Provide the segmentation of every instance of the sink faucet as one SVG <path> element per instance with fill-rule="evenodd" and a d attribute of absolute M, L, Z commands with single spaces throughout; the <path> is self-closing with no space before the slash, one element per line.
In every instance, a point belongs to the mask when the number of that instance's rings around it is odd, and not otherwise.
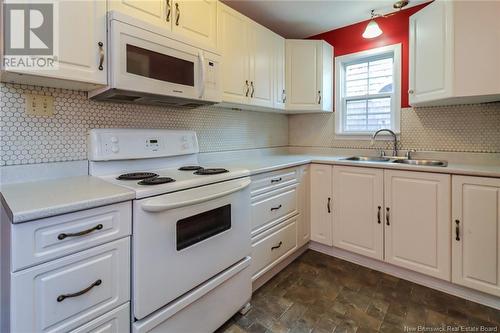
<path fill-rule="evenodd" d="M 377 131 L 372 135 L 371 144 L 373 145 L 375 139 L 380 132 L 386 132 L 390 133 L 393 137 L 393 156 L 398 156 L 398 143 L 396 134 L 391 130 L 389 129 L 381 129 Z"/>

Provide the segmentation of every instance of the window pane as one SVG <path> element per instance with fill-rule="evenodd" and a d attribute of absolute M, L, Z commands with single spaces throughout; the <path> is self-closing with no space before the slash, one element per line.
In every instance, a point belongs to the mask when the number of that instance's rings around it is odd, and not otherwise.
<path fill-rule="evenodd" d="M 361 79 L 363 80 L 346 81 L 346 97 L 363 96 L 368 94 L 368 80 L 366 79 Z"/>
<path fill-rule="evenodd" d="M 380 60 L 370 61 L 369 66 L 369 76 L 371 77 L 388 76 L 392 76 L 393 72 L 393 59 L 392 57 L 390 58 L 382 59 Z"/>
<path fill-rule="evenodd" d="M 384 77 L 370 78 L 369 81 L 369 93 L 370 95 L 382 93 L 391 93 L 392 91 L 392 76 L 386 76 Z"/>
<path fill-rule="evenodd" d="M 363 100 L 348 100 L 346 103 L 346 110 L 344 120 L 344 131 L 349 132 L 362 132 L 367 131 L 371 132 L 383 128 L 391 128 L 391 97 L 381 98 Z"/>
<path fill-rule="evenodd" d="M 360 63 L 346 66 L 346 81 L 364 79 L 368 78 L 368 64 L 369 63 L 365 62 L 364 63 Z"/>

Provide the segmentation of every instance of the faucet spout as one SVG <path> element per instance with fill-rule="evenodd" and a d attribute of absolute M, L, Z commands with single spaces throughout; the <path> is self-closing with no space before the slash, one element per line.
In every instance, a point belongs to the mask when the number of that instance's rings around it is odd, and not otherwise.
<path fill-rule="evenodd" d="M 388 129 L 381 129 L 377 131 L 372 135 L 371 141 L 373 145 L 373 143 L 379 133 L 383 132 L 387 132 L 392 135 L 393 139 L 393 156 L 398 156 L 398 143 L 397 136 L 392 130 Z"/>

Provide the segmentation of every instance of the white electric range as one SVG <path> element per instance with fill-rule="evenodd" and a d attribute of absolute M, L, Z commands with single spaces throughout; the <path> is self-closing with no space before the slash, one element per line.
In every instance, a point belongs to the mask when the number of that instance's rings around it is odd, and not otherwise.
<path fill-rule="evenodd" d="M 251 296 L 250 255 L 250 216 L 249 171 L 244 169 L 204 168 L 198 165 L 198 144 L 196 133 L 191 131 L 182 131 L 139 129 L 96 129 L 89 132 L 89 146 L 90 174 L 135 191 L 136 197 L 133 204 L 132 267 L 133 332 L 211 332 L 221 325 L 248 302 Z"/>

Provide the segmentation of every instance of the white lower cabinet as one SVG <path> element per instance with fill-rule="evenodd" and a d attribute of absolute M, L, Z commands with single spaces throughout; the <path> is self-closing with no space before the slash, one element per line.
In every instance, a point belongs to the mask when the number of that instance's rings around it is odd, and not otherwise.
<path fill-rule="evenodd" d="M 450 225 L 451 194 L 450 192 L 451 176 L 446 174 L 385 170 L 384 174 L 385 180 L 385 260 L 392 264 L 419 272 L 427 275 L 450 281 L 451 262 L 450 243 L 451 234 Z"/>
<path fill-rule="evenodd" d="M 334 214 L 333 233 L 333 245 L 346 250 L 377 259 L 382 260 L 384 252 L 383 235 L 384 231 L 383 216 L 383 183 L 384 175 L 382 169 L 339 166 L 333 166 L 333 177 L 335 185 L 333 189 L 333 210 Z"/>
<path fill-rule="evenodd" d="M 298 220 L 299 220 L 297 232 L 297 240 L 298 248 L 308 243 L 310 239 L 310 227 L 311 229 L 310 220 L 310 169 L 309 165 L 299 167 L 299 179 L 298 192 L 299 198 L 298 209 L 299 213 Z"/>
<path fill-rule="evenodd" d="M 309 165 L 289 168 L 252 176 L 251 190 L 252 250 L 252 280 L 255 281 L 292 254 L 296 250 L 309 242 L 310 234 L 308 210 L 309 172 Z"/>
<path fill-rule="evenodd" d="M 253 261 L 252 266 L 253 281 L 259 277 L 273 266 L 274 266 L 297 248 L 297 243 L 296 239 L 297 231 L 297 216 L 288 220 L 264 233 L 260 237 L 256 237 L 255 241 L 252 245 L 252 257 Z"/>
<path fill-rule="evenodd" d="M 311 184 L 310 201 L 311 240 L 320 243 L 331 246 L 333 245 L 333 186 L 333 171 L 331 165 L 315 164 L 310 165 L 310 180 Z"/>
<path fill-rule="evenodd" d="M 453 219 L 451 228 L 452 234 L 452 282 L 493 295 L 500 296 L 500 179 L 458 176 L 453 176 L 452 191 L 453 198 L 452 209 Z"/>
<path fill-rule="evenodd" d="M 130 300 L 130 243 L 128 237 L 122 239 L 18 272 L 12 274 L 11 281 L 10 314 L 11 332 L 64 332 L 74 329 L 83 324 Z"/>
<path fill-rule="evenodd" d="M 71 333 L 126 333 L 130 332 L 130 303 L 127 303 L 114 309 L 84 325 L 83 325 L 76 329 L 71 331 Z"/>

